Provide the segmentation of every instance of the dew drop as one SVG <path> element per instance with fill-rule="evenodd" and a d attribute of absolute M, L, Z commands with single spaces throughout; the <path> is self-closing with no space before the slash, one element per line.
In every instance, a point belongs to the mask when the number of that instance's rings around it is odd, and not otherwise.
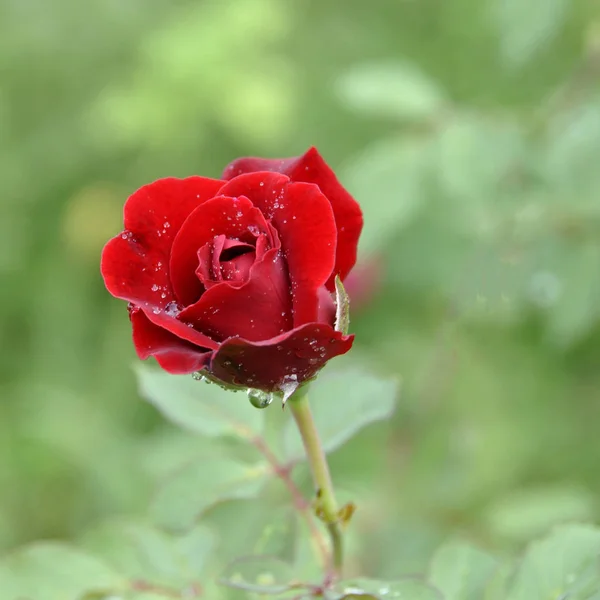
<path fill-rule="evenodd" d="M 157 284 L 153 284 L 151 288 L 152 291 L 155 292 L 156 292 L 161 289 Z"/>
<path fill-rule="evenodd" d="M 197 372 L 192 373 L 192 377 L 194 380 L 203 382 L 207 381 L 206 377 L 200 372 L 199 371 Z"/>
<path fill-rule="evenodd" d="M 247 394 L 250 402 L 254 407 L 259 409 L 263 409 L 267 407 L 272 403 L 273 399 L 273 394 L 256 389 L 248 389 Z"/>
<path fill-rule="evenodd" d="M 170 223 L 167 221 L 166 220 L 163 224 L 163 226 L 165 229 L 170 227 Z"/>
<path fill-rule="evenodd" d="M 176 302 L 172 301 L 165 306 L 165 313 L 169 316 L 174 317 L 178 315 L 181 311 L 178 306 Z"/>

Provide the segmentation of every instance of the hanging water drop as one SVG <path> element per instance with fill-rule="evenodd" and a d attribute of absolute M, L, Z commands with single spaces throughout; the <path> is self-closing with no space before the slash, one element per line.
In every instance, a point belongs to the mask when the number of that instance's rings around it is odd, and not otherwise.
<path fill-rule="evenodd" d="M 256 408 L 263 409 L 267 407 L 272 403 L 273 399 L 273 394 L 256 389 L 248 389 L 247 394 L 251 404 Z"/>

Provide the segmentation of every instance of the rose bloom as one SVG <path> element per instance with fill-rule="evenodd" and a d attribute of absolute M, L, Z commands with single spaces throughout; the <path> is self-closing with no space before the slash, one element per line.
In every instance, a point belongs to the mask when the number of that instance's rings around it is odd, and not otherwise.
<path fill-rule="evenodd" d="M 124 231 L 109 241 L 102 252 L 101 271 L 107 289 L 113 296 L 128 301 L 135 348 L 141 360 L 154 356 L 162 368 L 171 373 L 182 374 L 201 371 L 230 385 L 251 387 L 268 392 L 279 390 L 290 381 L 297 385 L 314 376 L 330 358 L 348 352 L 354 337 L 334 330 L 336 308 L 334 297 L 336 275 L 343 281 L 355 263 L 358 239 L 362 228 L 361 208 L 343 187 L 315 148 L 298 157 L 278 160 L 241 157 L 225 168 L 221 179 L 196 177 L 162 179 L 138 189 L 127 201 L 124 208 Z"/>

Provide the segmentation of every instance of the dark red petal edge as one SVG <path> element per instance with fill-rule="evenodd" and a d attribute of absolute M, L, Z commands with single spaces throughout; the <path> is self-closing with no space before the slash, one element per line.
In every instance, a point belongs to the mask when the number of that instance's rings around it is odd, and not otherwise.
<path fill-rule="evenodd" d="M 278 391 L 282 389 L 282 385 L 291 381 L 299 384 L 314 376 L 330 359 L 348 352 L 353 345 L 354 335 L 345 336 L 328 325 L 309 323 L 271 339 L 261 342 L 251 342 L 238 338 L 232 338 L 224 342 L 213 355 L 210 365 L 210 371 L 218 378 L 228 383 L 256 388 L 266 391 Z"/>

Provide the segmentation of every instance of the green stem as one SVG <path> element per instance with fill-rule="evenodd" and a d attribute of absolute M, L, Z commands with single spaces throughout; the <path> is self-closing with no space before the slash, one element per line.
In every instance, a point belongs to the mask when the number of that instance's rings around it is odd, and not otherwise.
<path fill-rule="evenodd" d="M 316 490 L 317 496 L 317 514 L 325 523 L 331 539 L 333 559 L 333 566 L 336 576 L 340 576 L 343 562 L 343 551 L 342 534 L 340 523 L 339 509 L 335 497 L 333 485 L 327 461 L 312 414 L 306 393 L 302 391 L 297 396 L 292 396 L 288 403 L 300 433 L 307 456 Z"/>

